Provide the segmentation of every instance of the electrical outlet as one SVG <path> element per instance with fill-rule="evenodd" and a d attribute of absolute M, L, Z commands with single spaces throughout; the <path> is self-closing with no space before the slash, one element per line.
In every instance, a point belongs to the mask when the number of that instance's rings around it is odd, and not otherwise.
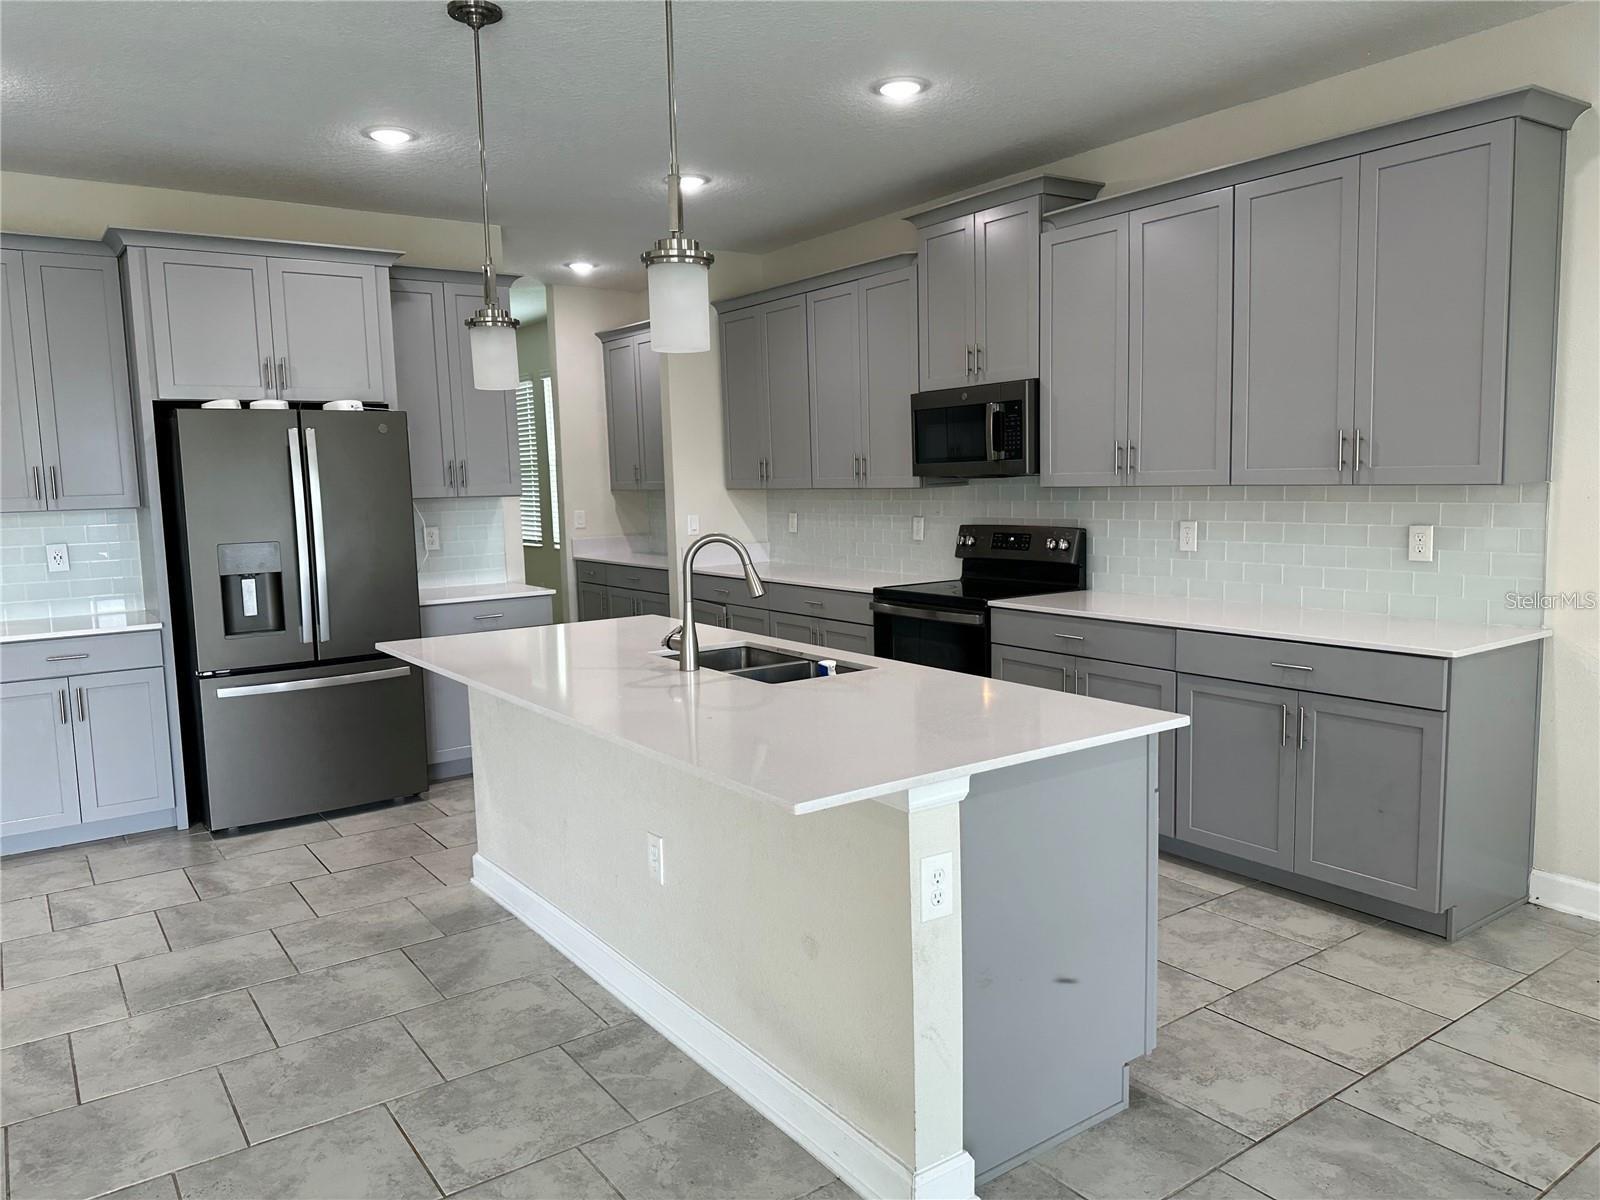
<path fill-rule="evenodd" d="M 912 519 L 912 540 L 916 542 L 923 542 L 925 535 L 925 519 L 921 516 L 914 516 Z"/>
<path fill-rule="evenodd" d="M 424 526 L 424 548 L 429 551 L 436 551 L 441 549 L 441 542 L 440 533 L 438 527 Z"/>
<path fill-rule="evenodd" d="M 1430 562 L 1434 560 L 1434 525 L 1411 525 L 1408 531 L 1408 560 L 1415 562 Z"/>
<path fill-rule="evenodd" d="M 49 573 L 67 572 L 70 568 L 68 546 L 64 544 L 52 544 L 46 546 L 47 564 L 47 569 Z"/>
<path fill-rule="evenodd" d="M 787 526 L 788 532 L 792 534 L 798 532 L 798 512 L 788 512 Z"/>
<path fill-rule="evenodd" d="M 923 922 L 949 916 L 953 910 L 955 894 L 954 859 L 952 851 L 923 858 L 921 864 L 922 897 L 921 914 Z"/>
<path fill-rule="evenodd" d="M 1183 552 L 1190 552 L 1197 551 L 1198 545 L 1198 522 L 1193 520 L 1179 521 L 1179 530 L 1178 551 Z"/>
<path fill-rule="evenodd" d="M 686 514 L 686 531 L 687 535 L 692 537 L 700 534 L 700 520 L 698 514 Z"/>
<path fill-rule="evenodd" d="M 586 510 L 574 510 L 573 515 L 573 527 L 576 529 L 583 529 L 587 527 Z"/>
<path fill-rule="evenodd" d="M 653 833 L 647 833 L 647 858 L 651 879 L 659 885 L 664 885 L 664 842 L 661 836 Z"/>

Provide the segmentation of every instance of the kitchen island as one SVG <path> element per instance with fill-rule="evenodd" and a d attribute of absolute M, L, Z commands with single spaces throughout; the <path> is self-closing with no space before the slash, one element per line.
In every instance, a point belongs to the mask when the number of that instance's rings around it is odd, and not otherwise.
<path fill-rule="evenodd" d="M 469 688 L 477 793 L 475 881 L 866 1196 L 971 1197 L 975 1183 L 1126 1107 L 1126 1064 L 1155 1045 L 1156 735 L 1185 725 L 1187 717 L 862 656 L 839 655 L 849 673 L 771 684 L 710 669 L 685 674 L 659 645 L 673 622 L 649 616 L 386 643 L 378 649 Z M 741 643 L 814 656 L 817 648 L 701 626 L 701 655 Z"/>

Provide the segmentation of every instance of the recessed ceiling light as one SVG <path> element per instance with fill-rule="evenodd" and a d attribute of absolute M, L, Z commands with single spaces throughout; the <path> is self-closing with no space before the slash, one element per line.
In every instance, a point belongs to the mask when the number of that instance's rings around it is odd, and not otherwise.
<path fill-rule="evenodd" d="M 593 272 L 597 268 L 594 263 L 583 260 L 577 260 L 565 264 L 568 269 L 580 276 L 585 276 Z"/>
<path fill-rule="evenodd" d="M 706 187 L 710 181 L 707 176 L 692 174 L 683 174 L 680 179 L 680 189 L 686 194 L 694 194 Z"/>
<path fill-rule="evenodd" d="M 897 77 L 884 80 L 874 85 L 872 90 L 881 97 L 894 103 L 905 103 L 926 90 L 929 86 L 927 81 L 912 77 Z"/>
<path fill-rule="evenodd" d="M 364 136 L 386 147 L 396 147 L 406 144 L 415 140 L 417 136 L 413 131 L 399 127 L 373 127 L 362 130 Z"/>

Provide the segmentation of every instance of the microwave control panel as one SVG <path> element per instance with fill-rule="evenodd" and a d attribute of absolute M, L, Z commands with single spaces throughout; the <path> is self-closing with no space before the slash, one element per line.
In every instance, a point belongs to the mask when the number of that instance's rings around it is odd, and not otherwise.
<path fill-rule="evenodd" d="M 994 438 L 996 453 L 1006 459 L 1021 459 L 1026 452 L 1026 432 L 1024 407 L 1016 402 L 1004 406 L 1003 410 L 996 415 Z"/>

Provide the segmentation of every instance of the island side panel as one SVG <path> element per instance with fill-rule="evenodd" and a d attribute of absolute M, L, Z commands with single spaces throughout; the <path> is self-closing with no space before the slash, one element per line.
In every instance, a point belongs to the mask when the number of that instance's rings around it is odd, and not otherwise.
<path fill-rule="evenodd" d="M 476 774 L 478 853 L 800 1085 L 910 1171 L 960 1152 L 960 940 L 940 937 L 913 950 L 912 829 L 932 831 L 917 840 L 918 854 L 958 850 L 959 825 L 953 819 L 866 802 L 798 816 L 474 689 L 470 695 Z M 947 1074 L 937 1097 L 925 1097 L 917 1082 L 913 978 L 945 981 L 946 996 L 922 1015 L 921 1038 L 953 1047 L 954 1090 Z M 665 884 L 652 881 L 645 840 L 651 832 L 664 840 Z M 953 1127 L 950 1144 L 917 1138 L 922 1116 L 935 1128 Z M 918 1114 L 919 1096 L 931 1107 Z"/>

